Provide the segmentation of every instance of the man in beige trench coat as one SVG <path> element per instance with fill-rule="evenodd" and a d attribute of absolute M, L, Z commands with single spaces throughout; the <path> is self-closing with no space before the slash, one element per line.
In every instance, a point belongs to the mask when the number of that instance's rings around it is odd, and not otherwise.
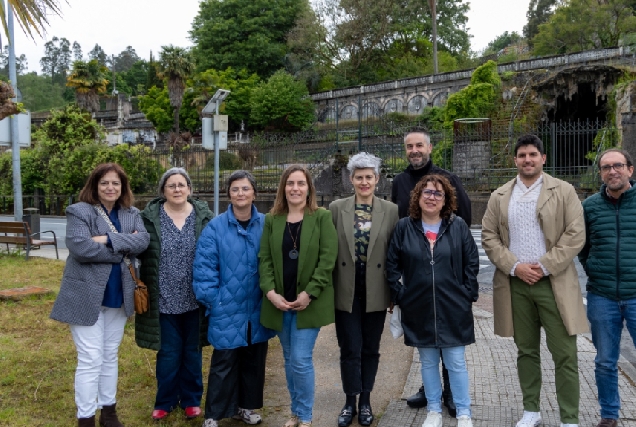
<path fill-rule="evenodd" d="M 579 385 L 576 335 L 589 331 L 577 274 L 573 260 L 585 243 L 585 230 L 582 206 L 572 185 L 542 172 L 546 157 L 542 141 L 534 135 L 525 135 L 518 139 L 515 148 L 514 160 L 518 170 L 518 176 L 493 192 L 482 222 L 482 247 L 497 269 L 493 278 L 495 334 L 505 337 L 513 337 L 518 349 L 517 364 L 519 379 L 523 397 L 524 414 L 516 427 L 536 427 L 542 422 L 539 405 L 541 384 L 540 345 L 540 327 L 544 328 L 548 347 L 555 363 L 555 379 L 562 427 L 578 426 L 579 404 Z"/>

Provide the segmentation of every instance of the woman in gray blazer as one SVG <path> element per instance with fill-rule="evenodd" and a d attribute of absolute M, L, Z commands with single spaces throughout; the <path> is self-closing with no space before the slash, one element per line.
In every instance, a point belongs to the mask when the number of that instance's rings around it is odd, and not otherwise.
<path fill-rule="evenodd" d="M 123 336 L 126 319 L 134 313 L 134 292 L 135 284 L 126 264 L 136 262 L 135 256 L 145 250 L 149 242 L 149 236 L 145 229 L 138 210 L 133 205 L 133 196 L 126 173 L 117 163 L 99 164 L 92 172 L 79 196 L 80 202 L 69 206 L 66 211 L 67 218 L 66 245 L 69 251 L 60 289 L 51 314 L 50 318 L 69 324 L 78 355 L 78 362 L 75 378 L 75 398 L 79 427 L 95 427 L 95 414 L 97 407 L 101 408 L 99 422 L 101 427 L 124 427 L 117 418 L 116 405 L 118 348 Z"/>
<path fill-rule="evenodd" d="M 380 159 L 370 154 L 362 152 L 351 157 L 347 166 L 355 192 L 354 196 L 332 202 L 329 207 L 338 235 L 338 257 L 334 273 L 335 303 L 335 324 L 340 353 L 341 376 L 346 402 L 338 418 L 338 427 L 351 425 L 353 417 L 357 414 L 359 424 L 365 426 L 371 425 L 373 418 L 370 397 L 378 367 L 380 339 L 384 328 L 387 307 L 390 303 L 390 291 L 384 275 L 386 254 L 392 232 L 398 220 L 398 206 L 375 196 L 374 192 L 379 179 Z M 357 395 L 361 395 L 356 409 Z"/>

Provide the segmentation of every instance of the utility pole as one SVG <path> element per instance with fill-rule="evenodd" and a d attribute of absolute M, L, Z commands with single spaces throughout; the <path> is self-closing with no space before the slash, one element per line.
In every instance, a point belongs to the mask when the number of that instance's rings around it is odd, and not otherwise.
<path fill-rule="evenodd" d="M 432 26 L 433 60 L 434 70 L 434 74 L 438 74 L 438 65 L 437 42 L 437 29 L 436 6 L 436 0 L 428 0 L 429 5 L 431 12 Z"/>
<path fill-rule="evenodd" d="M 13 186 L 14 200 L 14 219 L 17 221 L 22 221 L 23 211 L 22 188 L 21 181 L 20 150 L 18 134 L 18 117 L 14 114 L 10 119 L 10 129 L 12 145 Z M 9 78 L 16 98 L 12 101 L 17 102 L 17 74 L 16 69 L 13 7 L 9 3 L 7 19 L 9 44 Z"/>

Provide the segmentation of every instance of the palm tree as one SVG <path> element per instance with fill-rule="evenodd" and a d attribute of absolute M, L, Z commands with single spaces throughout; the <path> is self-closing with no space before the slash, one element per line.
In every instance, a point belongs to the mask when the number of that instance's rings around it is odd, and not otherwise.
<path fill-rule="evenodd" d="M 66 85 L 75 89 L 77 103 L 79 107 L 93 113 L 99 111 L 99 95 L 105 92 L 108 82 L 107 77 L 108 69 L 99 63 L 96 58 L 87 62 L 79 60 L 73 63 L 73 69 L 70 75 L 68 76 Z"/>
<path fill-rule="evenodd" d="M 5 34 L 9 37 L 7 18 L 7 11 L 6 4 L 12 7 L 15 17 L 23 31 L 32 38 L 34 38 L 33 29 L 38 35 L 43 36 L 44 26 L 48 24 L 47 14 L 53 13 L 59 15 L 60 13 L 59 0 L 7 0 L 5 1 L 0 1 L 0 18 Z"/>
<path fill-rule="evenodd" d="M 186 80 L 192 72 L 194 67 L 191 55 L 188 49 L 173 46 L 173 44 L 168 46 L 162 46 L 159 56 L 159 77 L 167 80 L 168 93 L 171 105 L 174 109 L 174 126 L 176 134 L 179 135 L 179 112 L 182 104 Z"/>

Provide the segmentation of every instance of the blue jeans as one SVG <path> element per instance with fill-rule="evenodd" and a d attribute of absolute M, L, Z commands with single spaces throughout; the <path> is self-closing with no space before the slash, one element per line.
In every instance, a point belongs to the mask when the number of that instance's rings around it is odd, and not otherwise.
<path fill-rule="evenodd" d="M 178 405 L 183 408 L 200 405 L 203 390 L 202 375 L 202 354 L 199 344 L 199 308 L 192 311 L 180 314 L 159 314 L 161 333 L 161 347 L 157 354 L 156 365 L 157 392 L 154 408 L 170 411 Z"/>
<path fill-rule="evenodd" d="M 283 313 L 283 330 L 277 333 L 282 346 L 287 384 L 291 399 L 291 414 L 297 416 L 301 422 L 311 422 L 315 391 L 315 378 L 313 362 L 313 350 L 320 328 L 313 328 L 297 329 L 297 313 L 289 311 Z"/>
<path fill-rule="evenodd" d="M 442 348 L 441 351 L 444 363 L 449 373 L 450 384 L 454 402 L 457 409 L 457 417 L 464 415 L 471 417 L 469 383 L 465 359 L 465 346 L 457 346 L 459 347 Z M 422 378 L 426 397 L 428 401 L 428 411 L 437 412 L 442 412 L 441 406 L 442 388 L 439 368 L 440 364 L 440 349 L 436 348 L 424 348 L 418 347 L 420 357 Z"/>
<path fill-rule="evenodd" d="M 620 353 L 620 342 L 624 322 L 636 346 L 636 298 L 620 301 L 616 301 L 588 292 L 587 297 L 587 314 L 590 322 L 593 342 L 597 352 L 595 359 L 595 373 L 598 392 L 598 399 L 601 409 L 601 418 L 619 419 L 620 399 L 618 391 L 618 371 L 617 364 Z"/>

